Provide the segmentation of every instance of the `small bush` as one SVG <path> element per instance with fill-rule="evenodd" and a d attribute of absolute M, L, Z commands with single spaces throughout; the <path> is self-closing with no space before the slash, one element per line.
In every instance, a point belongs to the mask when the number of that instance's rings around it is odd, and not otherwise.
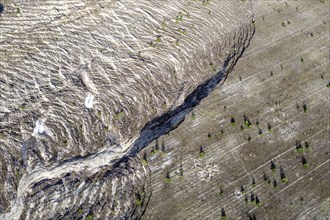
<path fill-rule="evenodd" d="M 164 180 L 165 184 L 166 182 L 167 184 L 172 182 L 171 178 L 169 173 L 167 173 L 165 178 Z"/>
<path fill-rule="evenodd" d="M 304 112 L 307 113 L 308 113 L 307 105 L 304 103 L 303 108 Z"/>
<path fill-rule="evenodd" d="M 277 168 L 274 162 L 272 160 L 271 162 L 271 167 L 270 167 L 272 172 L 276 172 Z"/>
<path fill-rule="evenodd" d="M 230 121 L 232 126 L 235 126 L 236 122 L 233 116 L 232 115 Z"/>
<path fill-rule="evenodd" d="M 252 178 L 252 187 L 256 187 L 256 182 L 254 178 Z"/>
<path fill-rule="evenodd" d="M 224 192 L 222 188 L 221 187 L 219 195 L 222 196 L 224 195 Z"/>
<path fill-rule="evenodd" d="M 284 183 L 288 183 L 288 179 L 287 178 L 283 178 L 280 180 Z"/>
<path fill-rule="evenodd" d="M 89 214 L 86 216 L 86 220 L 93 220 L 93 214 Z"/>
<path fill-rule="evenodd" d="M 273 181 L 273 186 L 276 190 L 278 188 L 278 184 L 276 180 L 274 178 Z"/>
<path fill-rule="evenodd" d="M 309 168 L 309 165 L 305 157 L 303 155 L 302 158 L 302 163 L 305 169 Z"/>
<path fill-rule="evenodd" d="M 205 156 L 205 152 L 203 146 L 201 146 L 200 149 L 199 155 L 200 157 L 204 157 Z"/>

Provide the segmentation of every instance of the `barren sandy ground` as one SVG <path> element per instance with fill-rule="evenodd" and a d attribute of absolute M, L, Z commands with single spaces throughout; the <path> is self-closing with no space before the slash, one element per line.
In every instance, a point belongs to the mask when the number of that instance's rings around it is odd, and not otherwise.
<path fill-rule="evenodd" d="M 0 150 L 1 182 L 0 218 L 9 219 L 249 219 L 330 219 L 329 130 L 329 1 L 308 0 L 304 1 L 140 1 L 109 1 L 3 1 L 6 7 L 0 18 Z M 242 57 L 236 62 L 246 47 Z"/>

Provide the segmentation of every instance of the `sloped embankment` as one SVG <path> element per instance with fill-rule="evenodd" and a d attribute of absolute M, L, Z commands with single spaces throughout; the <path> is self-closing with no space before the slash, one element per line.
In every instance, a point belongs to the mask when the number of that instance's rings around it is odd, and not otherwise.
<path fill-rule="evenodd" d="M 100 209 L 94 214 L 120 216 L 127 215 L 132 209 L 132 189 L 142 187 L 136 181 L 144 176 L 137 171 L 129 173 L 122 169 L 114 168 L 122 158 L 133 157 L 152 140 L 169 131 L 179 124 L 187 113 L 219 83 L 223 81 L 247 45 L 253 33 L 252 15 L 247 7 L 238 1 L 145 1 L 135 1 L 125 0 L 81 4 L 76 11 L 67 6 L 59 10 L 59 16 L 50 17 L 48 22 L 42 22 L 39 2 L 23 5 L 18 13 L 13 13 L 14 8 L 7 7 L 0 19 L 4 31 L 1 36 L 0 61 L 1 73 L 0 86 L 2 91 L 0 100 L 1 170 L 1 213 L 7 213 L 4 217 L 15 219 L 22 215 L 28 218 L 61 218 L 66 215 L 79 215 L 86 216 L 91 208 Z M 22 27 L 16 21 L 31 19 Z M 51 0 L 42 3 L 52 5 Z"/>

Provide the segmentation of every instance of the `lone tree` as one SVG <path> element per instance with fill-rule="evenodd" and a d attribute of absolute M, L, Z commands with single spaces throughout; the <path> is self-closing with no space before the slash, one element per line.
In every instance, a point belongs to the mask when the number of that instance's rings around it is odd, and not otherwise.
<path fill-rule="evenodd" d="M 205 155 L 204 147 L 202 146 L 200 146 L 200 150 L 199 155 L 200 157 L 204 157 Z"/>
<path fill-rule="evenodd" d="M 263 180 L 266 181 L 268 180 L 268 177 L 266 173 L 264 171 L 263 176 Z"/>
<path fill-rule="evenodd" d="M 296 148 L 297 152 L 302 154 L 303 152 L 304 154 L 304 150 L 303 147 L 300 142 L 301 141 L 296 141 Z"/>
<path fill-rule="evenodd" d="M 222 196 L 224 195 L 224 192 L 222 188 L 220 188 L 220 194 L 219 192 L 220 196 Z"/>
<path fill-rule="evenodd" d="M 306 103 L 303 104 L 303 109 L 306 114 L 308 111 Z"/>
<path fill-rule="evenodd" d="M 252 126 L 251 122 L 246 115 L 242 116 L 244 117 L 244 121 L 245 125 L 249 128 L 253 127 Z"/>
<path fill-rule="evenodd" d="M 240 193 L 241 192 L 243 195 L 245 193 L 245 189 L 243 185 L 241 185 Z"/>
<path fill-rule="evenodd" d="M 170 183 L 171 181 L 170 173 L 168 171 L 164 180 L 165 183 Z"/>
<path fill-rule="evenodd" d="M 302 163 L 305 169 L 307 169 L 309 166 L 309 164 L 308 164 L 306 159 L 303 155 L 302 158 Z"/>
<path fill-rule="evenodd" d="M 227 216 L 226 215 L 225 210 L 223 207 L 221 210 L 221 220 L 227 220 Z"/>
<path fill-rule="evenodd" d="M 254 176 L 252 179 L 252 187 L 255 187 L 256 186 L 256 182 Z"/>
<path fill-rule="evenodd" d="M 272 160 L 271 162 L 271 167 L 270 167 L 272 171 L 272 172 L 276 172 L 276 168 L 277 169 L 275 164 Z"/>
<path fill-rule="evenodd" d="M 278 188 L 278 184 L 276 180 L 277 179 L 273 179 L 273 184 L 274 188 Z"/>
<path fill-rule="evenodd" d="M 281 180 L 283 183 L 287 183 L 288 181 L 288 179 L 287 179 L 283 169 L 284 168 L 280 167 L 280 174 Z"/>
<path fill-rule="evenodd" d="M 258 206 L 262 205 L 261 204 L 260 200 L 256 194 L 255 200 L 256 202 L 257 207 Z"/>
<path fill-rule="evenodd" d="M 256 220 L 256 215 L 254 214 L 248 214 L 249 220 Z"/>
<path fill-rule="evenodd" d="M 272 127 L 270 123 L 267 123 L 268 132 L 269 131 L 273 130 L 272 129 Z"/>
<path fill-rule="evenodd" d="M 255 196 L 253 192 L 251 192 L 250 198 L 251 204 L 256 204 Z"/>
<path fill-rule="evenodd" d="M 236 121 L 235 120 L 233 116 L 231 116 L 231 121 L 230 119 L 231 125 L 233 125 L 234 126 Z"/>

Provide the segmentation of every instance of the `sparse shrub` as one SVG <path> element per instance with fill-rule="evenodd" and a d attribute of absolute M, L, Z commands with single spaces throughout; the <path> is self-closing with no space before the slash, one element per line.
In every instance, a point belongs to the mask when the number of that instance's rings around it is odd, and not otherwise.
<path fill-rule="evenodd" d="M 304 149 L 300 142 L 301 141 L 296 141 L 296 151 L 301 154 L 304 153 Z"/>
<path fill-rule="evenodd" d="M 179 28 L 178 31 L 179 33 L 183 34 L 187 31 L 183 28 Z"/>
<path fill-rule="evenodd" d="M 270 167 L 272 172 L 276 172 L 277 168 L 274 162 L 272 160 L 271 162 L 271 167 Z"/>
<path fill-rule="evenodd" d="M 306 140 L 305 142 L 305 147 L 307 152 L 310 152 L 311 148 L 309 145 L 309 144 Z"/>
<path fill-rule="evenodd" d="M 267 127 L 269 132 L 272 132 L 272 127 L 270 123 L 267 123 Z"/>
<path fill-rule="evenodd" d="M 164 30 L 166 27 L 166 21 L 163 21 L 161 24 L 162 29 Z"/>
<path fill-rule="evenodd" d="M 283 22 L 281 23 L 282 27 L 285 27 L 286 26 L 285 22 Z"/>
<path fill-rule="evenodd" d="M 287 179 L 283 168 L 281 166 L 280 168 L 280 175 L 282 183 L 288 183 L 288 179 Z"/>
<path fill-rule="evenodd" d="M 271 184 L 271 179 L 267 179 L 269 180 L 267 181 L 270 186 Z"/>
<path fill-rule="evenodd" d="M 236 124 L 236 122 L 233 116 L 231 116 L 231 120 L 230 121 L 232 126 L 235 126 Z"/>
<path fill-rule="evenodd" d="M 171 179 L 169 172 L 168 172 L 164 180 L 165 183 L 171 183 L 172 180 Z"/>
<path fill-rule="evenodd" d="M 244 200 L 247 205 L 248 202 L 248 196 L 246 194 Z"/>
<path fill-rule="evenodd" d="M 113 118 L 118 119 L 119 119 L 124 116 L 124 111 L 122 110 L 120 111 L 119 111 L 115 113 L 115 117 Z"/>
<path fill-rule="evenodd" d="M 136 193 L 135 196 L 136 200 L 135 198 L 135 203 L 138 207 L 139 206 L 142 204 L 142 197 L 141 199 L 142 195 L 140 193 Z"/>
<path fill-rule="evenodd" d="M 252 191 L 250 197 L 251 204 L 255 205 L 256 204 L 255 197 L 254 193 Z"/>
<path fill-rule="evenodd" d="M 180 180 L 181 179 L 185 178 L 184 177 L 184 171 L 182 167 L 182 163 L 180 166 L 179 173 Z"/>
<path fill-rule="evenodd" d="M 252 178 L 252 187 L 255 187 L 256 186 L 256 182 L 254 178 Z"/>
<path fill-rule="evenodd" d="M 250 215 L 252 214 L 248 214 L 249 220 L 257 220 L 255 214 Z"/>
<path fill-rule="evenodd" d="M 182 22 L 183 20 L 183 16 L 180 14 L 176 16 L 176 23 Z"/>
<path fill-rule="evenodd" d="M 180 45 L 180 43 L 179 39 L 176 39 L 175 45 L 178 46 Z"/>
<path fill-rule="evenodd" d="M 227 216 L 226 215 L 225 210 L 223 207 L 221 210 L 221 220 L 227 220 Z"/>
<path fill-rule="evenodd" d="M 260 200 L 256 194 L 255 201 L 257 206 L 261 206 L 261 204 Z"/>
<path fill-rule="evenodd" d="M 308 111 L 306 103 L 304 103 L 303 108 L 304 112 L 307 113 L 308 113 Z"/>
<path fill-rule="evenodd" d="M 161 37 L 162 36 L 158 35 L 156 37 L 156 42 L 159 42 L 157 43 L 161 42 Z"/>
<path fill-rule="evenodd" d="M 243 185 L 241 185 L 240 193 L 241 192 L 243 195 L 245 193 L 245 189 Z"/>
<path fill-rule="evenodd" d="M 148 166 L 147 156 L 146 152 L 144 152 L 143 157 L 141 161 L 142 165 L 144 166 Z"/>
<path fill-rule="evenodd" d="M 309 168 L 309 164 L 308 164 L 306 159 L 303 155 L 302 157 L 302 163 L 305 169 Z"/>
<path fill-rule="evenodd" d="M 156 139 L 154 148 L 152 149 L 151 154 L 152 156 L 158 153 L 159 151 L 159 143 L 158 139 Z"/>
<path fill-rule="evenodd" d="M 266 181 L 268 180 L 268 177 L 266 173 L 263 173 L 263 180 Z"/>
<path fill-rule="evenodd" d="M 249 128 L 253 127 L 252 126 L 251 122 L 245 114 L 244 116 L 244 121 L 245 125 Z"/>
<path fill-rule="evenodd" d="M 161 149 L 161 153 L 163 156 L 166 152 L 165 142 L 163 138 L 162 140 Z"/>
<path fill-rule="evenodd" d="M 205 156 L 205 152 L 203 146 L 201 146 L 200 149 L 199 155 L 200 157 L 204 157 Z"/>
<path fill-rule="evenodd" d="M 86 220 L 93 220 L 93 214 L 89 214 L 86 216 Z"/>
<path fill-rule="evenodd" d="M 273 187 L 277 189 L 278 188 L 278 184 L 276 180 L 277 179 L 273 179 Z"/>
<path fill-rule="evenodd" d="M 213 63 L 211 61 L 210 64 L 209 63 L 211 70 L 215 72 L 216 70 L 216 69 Z"/>
<path fill-rule="evenodd" d="M 224 192 L 222 188 L 221 187 L 219 195 L 222 196 L 224 195 Z"/>
<path fill-rule="evenodd" d="M 138 199 L 136 199 L 135 203 L 138 207 L 139 206 L 142 204 L 142 200 Z"/>
<path fill-rule="evenodd" d="M 210 1 L 211 0 L 203 0 L 202 3 L 204 6 L 208 5 Z"/>

